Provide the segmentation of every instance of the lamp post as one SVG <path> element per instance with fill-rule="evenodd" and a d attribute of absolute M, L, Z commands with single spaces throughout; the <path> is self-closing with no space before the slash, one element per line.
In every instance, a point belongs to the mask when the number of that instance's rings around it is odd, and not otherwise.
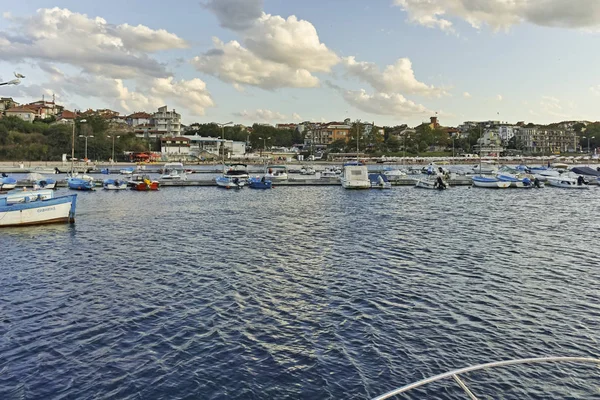
<path fill-rule="evenodd" d="M 84 158 L 87 163 L 88 158 L 87 156 L 88 138 L 92 138 L 95 136 L 91 135 L 79 135 L 79 137 L 84 137 L 85 139 L 85 154 Z M 80 122 L 84 122 L 86 120 L 83 120 Z"/>
<path fill-rule="evenodd" d="M 121 138 L 119 137 L 121 136 L 107 135 L 108 138 L 112 138 L 112 160 L 113 164 L 115 160 L 115 139 Z"/>
<path fill-rule="evenodd" d="M 72 150 L 71 159 L 72 163 L 71 173 L 72 175 L 74 171 L 74 156 L 75 136 L 75 128 L 76 122 L 75 124 L 75 119 L 73 119 L 72 139 Z M 80 124 L 88 122 L 85 120 L 87 119 L 83 119 L 79 121 Z"/>
<path fill-rule="evenodd" d="M 224 127 L 229 125 L 233 123 L 231 120 L 230 122 L 224 123 L 217 123 L 218 126 L 221 127 L 222 135 L 221 134 L 222 142 L 222 158 L 224 164 L 225 148 L 225 142 Z"/>
<path fill-rule="evenodd" d="M 262 138 L 264 137 L 260 137 L 258 138 L 263 140 L 263 150 L 261 152 L 261 156 L 262 158 L 262 153 L 265 149 L 266 151 L 266 142 L 267 138 L 269 141 L 271 138 L 272 137 L 268 137 Z"/>

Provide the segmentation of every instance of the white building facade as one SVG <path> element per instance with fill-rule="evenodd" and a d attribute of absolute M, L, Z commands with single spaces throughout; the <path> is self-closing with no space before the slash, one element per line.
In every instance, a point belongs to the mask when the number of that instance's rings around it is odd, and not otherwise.
<path fill-rule="evenodd" d="M 160 136 L 179 136 L 181 132 L 181 115 L 177 113 L 175 109 L 168 111 L 168 106 L 164 106 L 159 108 L 157 112 L 153 114 L 152 119 L 154 121 L 154 125 L 156 133 Z"/>

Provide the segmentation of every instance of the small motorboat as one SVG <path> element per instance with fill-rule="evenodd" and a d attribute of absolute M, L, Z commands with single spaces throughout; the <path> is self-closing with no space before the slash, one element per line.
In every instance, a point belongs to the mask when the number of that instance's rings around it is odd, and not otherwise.
<path fill-rule="evenodd" d="M 472 179 L 473 186 L 483 188 L 492 188 L 496 189 L 501 188 L 510 188 L 511 182 L 500 181 L 499 179 L 495 177 L 473 176 Z"/>
<path fill-rule="evenodd" d="M 548 177 L 546 182 L 551 186 L 560 188 L 573 189 L 589 189 L 589 187 L 581 175 L 577 179 L 567 176 L 560 176 L 558 177 Z"/>
<path fill-rule="evenodd" d="M 473 167 L 473 172 L 477 174 L 490 175 L 495 175 L 498 171 L 498 170 L 493 164 L 487 163 L 482 163 Z"/>
<path fill-rule="evenodd" d="M 144 175 L 143 176 L 139 176 L 139 180 L 133 180 L 128 182 L 126 185 L 135 191 L 155 191 L 159 190 L 160 183 L 155 180 L 151 180 L 148 176 Z"/>
<path fill-rule="evenodd" d="M 218 187 L 229 189 L 239 189 L 243 188 L 245 184 L 245 180 L 237 177 L 225 176 L 220 176 L 222 177 L 217 177 L 215 180 Z"/>
<path fill-rule="evenodd" d="M 106 179 L 104 180 L 103 181 L 103 189 L 108 190 L 126 190 L 128 187 L 128 182 L 122 180 L 116 179 Z"/>
<path fill-rule="evenodd" d="M 274 181 L 283 181 L 288 180 L 288 174 L 287 167 L 285 166 L 281 166 L 275 165 L 273 166 L 269 166 L 266 168 L 266 172 L 265 177 L 267 180 Z"/>
<path fill-rule="evenodd" d="M 179 181 L 183 181 L 187 180 L 187 175 L 185 171 L 184 167 L 182 163 L 166 163 L 163 169 L 163 173 L 158 180 Z"/>
<path fill-rule="evenodd" d="M 534 181 L 533 181 L 527 177 L 521 178 L 509 175 L 499 174 L 495 177 L 501 181 L 510 183 L 510 187 L 519 188 L 534 188 Z"/>
<path fill-rule="evenodd" d="M 416 181 L 415 188 L 418 188 L 432 190 L 445 190 L 449 188 L 449 185 L 445 182 L 444 182 L 442 177 L 438 176 L 433 179 L 429 178 L 423 179 L 417 179 Z"/>
<path fill-rule="evenodd" d="M 311 166 L 306 166 L 302 168 L 301 167 L 300 173 L 303 175 L 314 175 L 316 174 L 316 170 Z"/>
<path fill-rule="evenodd" d="M 390 181 L 398 181 L 407 177 L 406 173 L 398 169 L 386 169 L 383 173 L 387 178 Z"/>
<path fill-rule="evenodd" d="M 43 224 L 68 222 L 73 223 L 75 219 L 76 200 L 77 194 L 55 197 L 53 190 L 46 190 L 44 191 L 21 191 L 13 193 L 9 195 L 0 196 L 0 227 L 9 227 L 39 225 Z"/>
<path fill-rule="evenodd" d="M 87 191 L 91 191 L 95 190 L 94 186 L 94 182 L 91 180 L 81 178 L 73 177 L 69 177 L 71 178 L 67 178 L 67 184 L 69 188 L 70 189 L 74 190 Z"/>
<path fill-rule="evenodd" d="M 133 167 L 129 167 L 127 168 L 123 168 L 119 170 L 119 173 L 122 175 L 131 175 L 135 172 L 135 168 Z"/>
<path fill-rule="evenodd" d="M 106 175 L 110 174 L 110 170 L 108 168 L 105 168 L 101 169 L 101 174 L 105 174 Z"/>
<path fill-rule="evenodd" d="M 391 189 L 392 185 L 384 174 L 369 174 L 369 179 L 371 184 L 371 188 L 374 189 Z"/>
<path fill-rule="evenodd" d="M 50 178 L 46 178 L 39 173 L 31 173 L 27 175 L 26 180 L 32 183 L 34 190 L 51 189 L 56 189 L 57 180 Z"/>
<path fill-rule="evenodd" d="M 0 179 L 0 191 L 4 191 L 11 190 L 15 188 L 17 184 L 17 180 L 13 178 L 9 177 L 5 174 L 3 174 L 3 175 Z"/>
<path fill-rule="evenodd" d="M 252 189 L 271 189 L 272 187 L 272 181 L 268 180 L 266 176 L 262 178 L 258 177 L 252 177 L 248 179 L 248 187 Z"/>

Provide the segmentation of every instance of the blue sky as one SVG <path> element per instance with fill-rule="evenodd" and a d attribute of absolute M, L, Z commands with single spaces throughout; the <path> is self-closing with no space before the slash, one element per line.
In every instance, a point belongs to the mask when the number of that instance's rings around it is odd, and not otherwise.
<path fill-rule="evenodd" d="M 498 119 L 511 122 L 526 121 L 545 123 L 570 119 L 598 120 L 596 106 L 600 97 L 599 55 L 595 50 L 599 45 L 600 8 L 595 1 L 580 0 L 573 12 L 564 12 L 570 0 L 547 0 L 545 10 L 532 0 L 517 0 L 518 6 L 508 8 L 503 0 L 432 0 L 425 5 L 417 0 L 337 0 L 333 1 L 235 0 L 211 0 L 206 8 L 197 1 L 185 0 L 172 4 L 156 1 L 113 1 L 93 2 L 32 0 L 12 3 L 0 20 L 0 78 L 10 79 L 15 69 L 27 76 L 19 87 L 1 87 L 0 96 L 10 95 L 23 103 L 53 93 L 69 108 L 113 108 L 125 114 L 144 109 L 150 112 L 163 102 L 183 113 L 184 122 L 288 122 L 304 120 L 324 121 L 361 118 L 384 126 L 405 123 L 416 125 L 438 111 L 443 124 L 456 125 L 466 120 Z M 146 29 L 132 29 L 142 24 Z"/>

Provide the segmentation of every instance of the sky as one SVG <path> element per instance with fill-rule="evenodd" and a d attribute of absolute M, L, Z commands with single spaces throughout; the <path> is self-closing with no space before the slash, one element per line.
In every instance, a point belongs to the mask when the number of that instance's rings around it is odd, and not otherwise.
<path fill-rule="evenodd" d="M 444 126 L 456 126 L 464 121 L 483 120 L 547 123 L 569 120 L 597 120 L 600 101 L 600 52 L 600 0 L 180 0 L 173 2 L 142 0 L 88 2 L 79 0 L 29 0 L 25 2 L 3 2 L 0 17 L 0 79 L 11 80 L 15 71 L 27 76 L 19 86 L 0 86 L 0 95 L 24 103 L 55 95 L 58 102 L 69 109 L 110 108 L 125 115 L 138 111 L 154 111 L 163 104 L 182 113 L 183 124 L 232 121 L 243 124 L 359 119 L 381 125 L 418 124 L 437 114 Z"/>

